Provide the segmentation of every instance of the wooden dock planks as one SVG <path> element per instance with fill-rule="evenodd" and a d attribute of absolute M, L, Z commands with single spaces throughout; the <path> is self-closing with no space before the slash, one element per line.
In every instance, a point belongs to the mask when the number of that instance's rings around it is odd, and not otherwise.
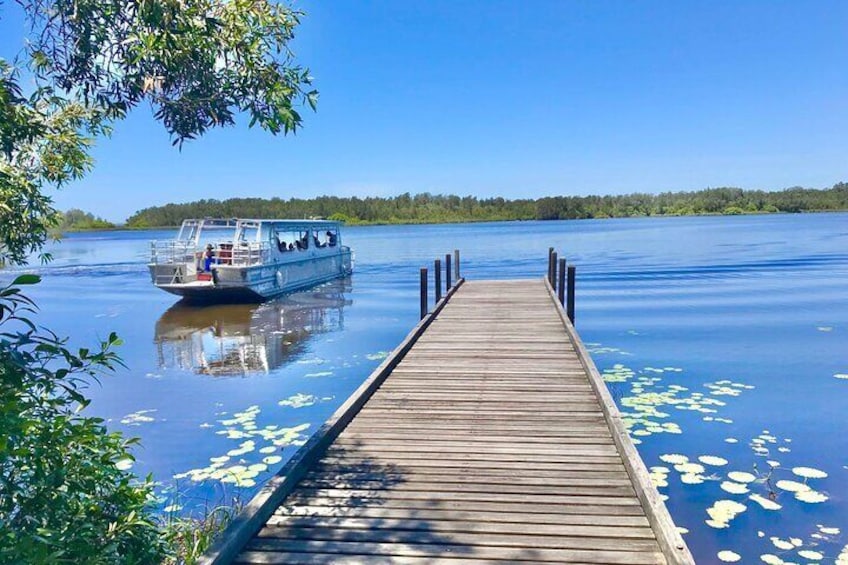
<path fill-rule="evenodd" d="M 222 542 L 208 556 L 206 563 L 454 563 L 458 564 L 515 562 L 562 563 L 692 563 L 692 558 L 647 479 L 647 473 L 627 437 L 603 383 L 544 280 L 466 282 L 422 326 L 418 335 L 402 348 L 360 390 L 362 407 L 349 407 L 328 436 L 287 468 L 261 504 L 252 504 L 254 513 L 233 526 L 247 543 L 233 549 L 233 543 Z"/>

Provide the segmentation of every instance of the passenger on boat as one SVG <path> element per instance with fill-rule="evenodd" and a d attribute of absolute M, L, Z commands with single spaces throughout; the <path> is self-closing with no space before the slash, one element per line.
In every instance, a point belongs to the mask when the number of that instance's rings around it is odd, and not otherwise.
<path fill-rule="evenodd" d="M 211 272 L 211 264 L 213 263 L 215 255 L 212 244 L 207 244 L 206 249 L 204 256 L 205 256 L 204 263 L 204 271 Z"/>
<path fill-rule="evenodd" d="M 332 247 L 336 246 L 337 240 L 336 234 L 330 231 L 326 231 L 327 241 L 327 245 L 331 247 Z"/>

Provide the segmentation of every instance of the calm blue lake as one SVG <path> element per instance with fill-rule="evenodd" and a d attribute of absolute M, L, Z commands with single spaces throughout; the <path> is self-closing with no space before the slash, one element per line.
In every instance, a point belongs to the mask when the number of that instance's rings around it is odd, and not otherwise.
<path fill-rule="evenodd" d="M 108 419 L 112 427 L 143 438 L 133 470 L 162 482 L 163 507 L 188 509 L 236 496 L 247 499 L 345 399 L 404 337 L 418 319 L 418 268 L 457 248 L 463 253 L 462 274 L 469 279 L 540 277 L 546 270 L 547 247 L 554 246 L 578 269 L 577 326 L 627 419 L 638 448 L 699 563 L 717 562 L 719 551 L 734 551 L 743 561 L 806 562 L 848 559 L 848 368 L 848 214 L 631 219 L 347 228 L 343 238 L 356 252 L 354 277 L 260 306 L 188 309 L 151 285 L 145 266 L 149 239 L 170 239 L 172 232 L 114 232 L 73 234 L 49 249 L 56 259 L 47 267 L 33 267 L 44 279 L 32 292 L 41 307 L 39 322 L 83 347 L 115 330 L 126 342 L 119 350 L 128 367 L 89 390 L 94 399 L 90 412 Z M 235 464 L 242 466 L 237 483 L 220 480 L 224 470 Z M 0 277 L 7 282 L 14 273 L 6 269 Z"/>

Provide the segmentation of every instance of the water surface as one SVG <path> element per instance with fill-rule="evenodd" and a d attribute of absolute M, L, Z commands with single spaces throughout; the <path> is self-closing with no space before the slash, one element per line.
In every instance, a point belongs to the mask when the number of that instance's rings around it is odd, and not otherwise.
<path fill-rule="evenodd" d="M 462 274 L 471 279 L 535 277 L 545 272 L 547 247 L 554 246 L 578 267 L 577 326 L 631 426 L 631 432 L 674 517 L 699 562 L 716 562 L 719 551 L 733 550 L 746 562 L 781 559 L 790 562 L 834 561 L 845 546 L 848 509 L 848 214 L 631 219 L 346 228 L 344 236 L 355 252 L 355 276 L 259 306 L 185 307 L 151 285 L 145 268 L 148 240 L 172 237 L 172 231 L 76 233 L 50 249 L 56 259 L 50 266 L 33 268 L 45 278 L 32 292 L 42 309 L 39 322 L 85 346 L 115 330 L 126 342 L 120 351 L 128 367 L 91 390 L 93 412 L 110 420 L 110 425 L 143 439 L 134 470 L 163 482 L 163 506 L 188 508 L 233 496 L 249 497 L 372 371 L 418 320 L 418 268 L 456 248 L 463 253 Z"/>

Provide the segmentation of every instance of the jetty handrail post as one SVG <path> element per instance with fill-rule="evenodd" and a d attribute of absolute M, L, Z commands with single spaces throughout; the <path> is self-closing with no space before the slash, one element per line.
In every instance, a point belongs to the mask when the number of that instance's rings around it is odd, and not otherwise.
<path fill-rule="evenodd" d="M 457 248 L 454 251 L 455 274 L 455 276 L 458 281 L 461 277 L 460 270 L 460 252 Z"/>
<path fill-rule="evenodd" d="M 437 304 L 441 299 L 442 294 L 441 291 L 441 263 L 440 259 L 436 259 L 434 263 L 434 276 L 435 298 Z"/>
<path fill-rule="evenodd" d="M 547 276 L 549 281 L 553 286 L 553 258 L 554 248 L 549 246 L 548 257 L 548 267 Z"/>
<path fill-rule="evenodd" d="M 447 293 L 450 289 L 452 285 L 451 270 L 452 272 L 451 263 L 451 254 L 447 253 L 445 256 L 445 292 Z"/>
<path fill-rule="evenodd" d="M 575 284 L 576 270 L 575 266 L 567 266 L 567 304 L 566 309 L 567 315 L 572 324 L 574 324 L 575 316 Z"/>
<path fill-rule="evenodd" d="M 558 293 L 558 298 L 561 305 L 565 306 L 566 278 L 566 258 L 559 258 L 558 283 L 556 289 Z"/>
<path fill-rule="evenodd" d="M 423 319 L 427 315 L 428 309 L 428 299 L 427 295 L 428 277 L 427 268 L 420 268 L 420 319 Z"/>
<path fill-rule="evenodd" d="M 550 283 L 552 288 L 556 291 L 557 276 L 558 254 L 555 250 L 551 256 L 552 270 Z"/>

